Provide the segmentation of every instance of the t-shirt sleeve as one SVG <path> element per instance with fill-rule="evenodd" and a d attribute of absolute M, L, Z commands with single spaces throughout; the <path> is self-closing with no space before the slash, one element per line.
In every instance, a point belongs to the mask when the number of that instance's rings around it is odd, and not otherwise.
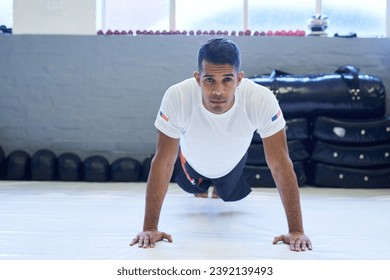
<path fill-rule="evenodd" d="M 285 127 L 286 123 L 284 118 L 283 113 L 276 98 L 271 91 L 267 93 L 265 100 L 262 101 L 263 108 L 261 116 L 262 121 L 260 121 L 261 125 L 257 130 L 261 137 L 261 138 L 265 138 L 271 136 L 276 133 Z"/>
<path fill-rule="evenodd" d="M 177 139 L 181 137 L 182 131 L 180 123 L 181 108 L 180 103 L 179 93 L 174 87 L 170 87 L 165 93 L 158 111 L 154 125 L 160 131 L 169 137 Z"/>

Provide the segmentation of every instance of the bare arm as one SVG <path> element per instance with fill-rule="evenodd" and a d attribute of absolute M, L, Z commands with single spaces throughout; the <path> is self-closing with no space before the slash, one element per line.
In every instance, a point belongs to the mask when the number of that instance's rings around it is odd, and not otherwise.
<path fill-rule="evenodd" d="M 275 238 L 274 243 L 275 245 L 278 241 L 282 241 L 290 245 L 291 250 L 298 251 L 307 249 L 311 249 L 311 243 L 309 238 L 304 233 L 301 209 L 299 189 L 295 172 L 294 173 L 293 165 L 288 153 L 287 143 L 285 131 L 283 128 L 282 130 L 272 136 L 263 139 L 264 148 L 267 162 L 275 182 L 285 211 L 287 219 L 289 231 L 289 235 L 282 235 Z"/>
<path fill-rule="evenodd" d="M 179 139 L 173 139 L 158 131 L 156 152 L 151 164 L 150 172 L 147 182 L 145 211 L 143 231 L 134 238 L 130 245 L 134 245 L 138 243 L 138 246 L 143 248 L 154 247 L 155 242 L 165 239 L 172 242 L 171 236 L 167 233 L 158 231 L 158 226 L 160 214 L 164 199 L 167 192 L 169 183 L 172 176 L 175 162 L 177 158 L 177 154 L 179 145 Z"/>

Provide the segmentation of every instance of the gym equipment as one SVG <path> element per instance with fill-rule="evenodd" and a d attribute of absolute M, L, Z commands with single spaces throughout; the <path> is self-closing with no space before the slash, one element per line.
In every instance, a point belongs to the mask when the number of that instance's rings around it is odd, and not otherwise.
<path fill-rule="evenodd" d="M 244 176 L 251 187 L 274 187 L 276 186 L 274 181 L 270 170 L 268 166 L 258 166 L 246 165 L 243 172 Z M 303 163 L 301 162 L 294 162 L 293 165 L 297 178 L 299 187 L 306 183 L 307 179 Z"/>
<path fill-rule="evenodd" d="M 130 157 L 123 157 L 114 161 L 111 165 L 111 175 L 112 181 L 117 182 L 138 182 L 141 176 L 141 163 L 137 160 Z"/>
<path fill-rule="evenodd" d="M 390 167 L 385 168 L 365 169 L 355 168 L 336 166 L 320 163 L 316 163 L 315 167 L 315 171 L 314 182 L 317 186 L 330 187 L 353 188 L 390 188 Z"/>
<path fill-rule="evenodd" d="M 286 135 L 288 140 L 301 140 L 308 139 L 309 137 L 309 129 L 308 120 L 305 118 L 293 118 L 295 119 L 290 119 L 286 120 Z"/>
<path fill-rule="evenodd" d="M 83 176 L 82 175 L 82 163 L 80 158 L 77 154 L 69 152 L 62 154 L 58 156 L 57 161 L 58 179 L 62 181 L 81 181 Z"/>
<path fill-rule="evenodd" d="M 292 161 L 301 161 L 305 160 L 309 158 L 309 154 L 306 149 L 305 145 L 299 140 L 292 140 L 287 142 L 288 146 L 289 154 Z M 263 145 L 261 144 L 251 144 L 248 150 L 248 156 L 246 164 L 249 165 L 266 165 L 266 161 L 264 151 Z"/>
<path fill-rule="evenodd" d="M 29 154 L 25 151 L 21 150 L 17 150 L 12 152 L 7 156 L 6 161 L 6 179 L 9 180 L 29 180 L 31 175 L 30 170 L 30 162 L 31 158 Z"/>
<path fill-rule="evenodd" d="M 326 15 L 322 15 L 318 14 L 317 15 L 313 15 L 308 21 L 308 26 L 311 31 L 308 35 L 311 36 L 327 36 L 327 33 L 325 33 L 326 28 L 327 30 L 328 24 L 328 18 Z"/>
<path fill-rule="evenodd" d="M 312 176 L 310 179 L 311 183 L 317 186 L 354 188 L 370 188 L 390 187 L 390 116 L 386 117 L 365 119 L 342 119 L 320 116 L 315 119 L 313 130 L 313 139 L 315 140 L 311 157 L 312 163 L 310 167 Z"/>
<path fill-rule="evenodd" d="M 54 152 L 48 149 L 42 149 L 37 151 L 32 155 L 31 160 L 30 169 L 31 167 L 31 179 L 37 181 L 48 181 L 56 179 L 56 156 Z"/>
<path fill-rule="evenodd" d="M 308 120 L 305 118 L 294 118 L 292 119 L 286 119 L 286 134 L 287 140 L 304 140 L 309 138 L 309 133 L 308 128 L 309 130 Z M 261 137 L 260 136 L 257 132 L 255 132 L 252 141 L 252 143 L 261 143 L 262 141 Z"/>
<path fill-rule="evenodd" d="M 0 34 L 4 33 L 5 34 L 12 34 L 12 28 L 7 28 L 7 26 L 3 25 L 1 25 L 0 28 Z"/>
<path fill-rule="evenodd" d="M 334 165 L 354 167 L 365 167 L 382 166 L 386 166 L 390 167 L 390 145 L 382 145 L 360 146 L 347 146 L 331 144 L 319 140 L 315 142 L 313 150 L 311 156 L 311 160 L 315 161 Z"/>
<path fill-rule="evenodd" d="M 371 144 L 376 143 L 389 143 L 390 139 L 390 116 L 368 120 L 366 119 L 358 119 L 352 120 L 338 119 L 320 116 L 316 119 L 314 123 L 313 136 L 321 140 L 333 142 L 343 143 L 360 144 L 367 143 Z"/>
<path fill-rule="evenodd" d="M 84 180 L 88 182 L 106 182 L 110 180 L 110 166 L 109 162 L 105 157 L 98 155 L 88 156 L 82 163 L 84 178 Z"/>
<path fill-rule="evenodd" d="M 361 74 L 358 68 L 351 66 L 341 66 L 334 73 L 326 74 L 296 75 L 290 74 L 279 70 L 275 70 L 269 75 L 258 75 L 249 78 L 256 83 L 262 85 L 270 89 L 275 95 L 279 102 L 281 108 L 285 117 L 312 117 L 320 115 L 326 116 L 350 118 L 381 117 L 385 114 L 385 101 L 386 97 L 385 88 L 380 78 L 375 76 Z"/>
<path fill-rule="evenodd" d="M 0 146 L 0 179 L 3 179 L 5 176 L 5 157 L 4 152 L 2 146 Z"/>

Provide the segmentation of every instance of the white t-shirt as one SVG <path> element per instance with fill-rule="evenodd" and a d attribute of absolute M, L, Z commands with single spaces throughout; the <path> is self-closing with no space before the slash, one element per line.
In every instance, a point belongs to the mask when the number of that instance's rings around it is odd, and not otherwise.
<path fill-rule="evenodd" d="M 277 100 L 271 91 L 264 87 L 244 78 L 236 89 L 234 104 L 231 109 L 222 114 L 214 114 L 207 110 L 202 103 L 202 94 L 201 89 L 194 78 L 190 78 L 172 86 L 165 92 L 155 123 L 156 128 L 166 135 L 172 138 L 180 139 L 181 152 L 192 168 L 200 174 L 208 178 L 219 178 L 229 173 L 243 157 L 250 145 L 255 130 L 264 138 L 272 135 L 284 128 L 285 122 Z"/>

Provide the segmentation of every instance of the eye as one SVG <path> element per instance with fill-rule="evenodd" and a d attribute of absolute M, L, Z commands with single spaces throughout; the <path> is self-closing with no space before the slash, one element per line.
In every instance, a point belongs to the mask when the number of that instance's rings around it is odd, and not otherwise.
<path fill-rule="evenodd" d="M 214 81 L 214 79 L 209 77 L 210 78 L 206 78 L 205 81 L 208 83 L 213 83 Z"/>
<path fill-rule="evenodd" d="M 230 82 L 234 80 L 230 77 L 226 77 L 225 79 L 224 77 L 224 82 Z"/>

